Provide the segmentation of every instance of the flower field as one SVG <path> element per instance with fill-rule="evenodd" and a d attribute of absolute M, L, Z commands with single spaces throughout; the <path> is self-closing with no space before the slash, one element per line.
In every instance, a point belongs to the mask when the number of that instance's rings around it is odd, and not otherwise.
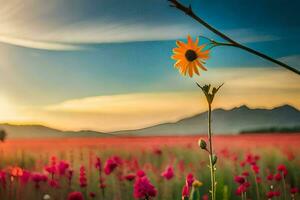
<path fill-rule="evenodd" d="M 8 140 L 0 145 L 0 200 L 21 200 L 50 199 L 63 200 L 98 199 L 115 200 L 150 199 L 172 200 L 179 199 L 209 199 L 210 177 L 207 164 L 208 160 L 207 155 L 199 148 L 197 140 L 206 136 L 184 136 L 180 137 L 170 136 L 166 137 L 122 137 L 100 138 L 46 139 L 24 140 Z M 217 199 L 227 200 L 240 199 L 299 199 L 298 189 L 300 185 L 300 157 L 298 153 L 300 149 L 300 135 L 294 134 L 268 134 L 262 135 L 214 136 L 215 151 L 218 157 L 216 165 Z"/>

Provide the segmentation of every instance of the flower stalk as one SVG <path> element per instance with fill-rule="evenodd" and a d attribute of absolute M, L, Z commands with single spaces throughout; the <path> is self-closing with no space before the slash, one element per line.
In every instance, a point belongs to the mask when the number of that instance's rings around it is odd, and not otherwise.
<path fill-rule="evenodd" d="M 211 191 L 210 189 L 211 196 L 211 200 L 216 200 L 216 188 L 217 184 L 216 179 L 216 168 L 215 166 L 217 162 L 217 157 L 213 152 L 212 130 L 211 122 L 212 120 L 212 105 L 214 98 L 218 91 L 223 85 L 224 84 L 222 84 L 216 88 L 217 87 L 213 87 L 212 91 L 211 88 L 211 84 L 202 86 L 197 83 L 198 87 L 200 87 L 206 98 L 208 105 L 208 135 L 209 149 L 207 150 L 205 145 L 205 148 L 203 148 L 204 141 L 201 142 L 200 140 L 200 145 L 202 142 L 202 147 L 200 146 L 201 148 L 206 150 L 209 154 L 209 164 L 211 183 Z"/>

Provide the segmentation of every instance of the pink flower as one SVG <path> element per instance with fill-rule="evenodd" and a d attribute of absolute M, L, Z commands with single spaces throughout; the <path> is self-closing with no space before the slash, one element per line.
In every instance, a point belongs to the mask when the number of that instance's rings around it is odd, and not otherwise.
<path fill-rule="evenodd" d="M 38 189 L 40 187 L 39 183 L 40 185 L 40 182 L 45 182 L 49 179 L 48 178 L 45 174 L 37 173 L 33 173 L 31 176 L 32 181 L 35 183 L 35 187 Z"/>
<path fill-rule="evenodd" d="M 261 177 L 257 176 L 256 178 L 256 182 L 259 183 L 261 183 L 261 179 L 262 181 Z"/>
<path fill-rule="evenodd" d="M 69 163 L 65 161 L 60 161 L 58 165 L 57 166 L 58 171 L 60 175 L 65 175 L 66 171 L 69 167 Z"/>
<path fill-rule="evenodd" d="M 140 177 L 144 177 L 146 175 L 144 171 L 142 170 L 138 170 L 136 173 L 137 176 Z"/>
<path fill-rule="evenodd" d="M 243 184 L 239 186 L 236 191 L 236 195 L 240 195 L 239 196 L 243 193 L 246 192 L 247 187 Z"/>
<path fill-rule="evenodd" d="M 279 195 L 280 197 L 281 192 L 280 194 L 280 191 L 275 191 L 273 192 L 274 196 L 278 197 Z"/>
<path fill-rule="evenodd" d="M 167 180 L 169 180 L 173 178 L 174 176 L 174 170 L 172 166 L 168 166 L 165 170 L 166 171 L 162 172 L 161 176 L 162 176 Z"/>
<path fill-rule="evenodd" d="M 248 171 L 244 171 L 242 174 L 243 176 L 248 177 L 249 176 L 249 172 Z"/>
<path fill-rule="evenodd" d="M 28 183 L 28 182 L 30 179 L 31 173 L 29 171 L 25 170 L 23 170 L 23 173 L 21 177 L 20 178 L 21 183 L 24 184 Z"/>
<path fill-rule="evenodd" d="M 189 188 L 187 185 L 184 185 L 182 191 L 182 199 L 190 198 L 189 197 L 190 193 Z"/>
<path fill-rule="evenodd" d="M 51 181 L 50 179 L 48 183 L 50 187 L 55 188 L 59 188 L 59 184 L 57 180 L 53 179 L 51 179 Z"/>
<path fill-rule="evenodd" d="M 67 200 L 84 200 L 84 198 L 81 192 L 72 192 L 68 194 L 68 196 Z"/>
<path fill-rule="evenodd" d="M 108 175 L 112 173 L 114 169 L 118 167 L 118 166 L 122 164 L 122 160 L 118 157 L 116 156 L 114 156 L 110 158 L 106 161 L 104 168 L 104 171 L 106 175 Z"/>
<path fill-rule="evenodd" d="M 268 191 L 266 195 L 268 199 L 272 199 L 274 196 L 274 192 L 273 191 L 269 191 L 269 193 Z"/>
<path fill-rule="evenodd" d="M 150 183 L 149 179 L 145 176 L 137 178 L 134 184 L 134 197 L 138 199 L 143 199 L 151 197 L 155 197 L 157 195 L 157 191 L 154 186 Z"/>
<path fill-rule="evenodd" d="M 186 185 L 189 187 L 191 187 L 193 182 L 194 182 L 195 179 L 192 173 L 189 173 L 186 178 Z"/>
<path fill-rule="evenodd" d="M 87 184 L 86 171 L 84 166 L 81 166 L 80 169 L 79 180 L 79 184 L 81 188 L 82 186 L 82 188 L 87 186 Z"/>
<path fill-rule="evenodd" d="M 102 170 L 102 163 L 100 158 L 98 156 L 96 159 L 95 168 L 99 170 Z"/>

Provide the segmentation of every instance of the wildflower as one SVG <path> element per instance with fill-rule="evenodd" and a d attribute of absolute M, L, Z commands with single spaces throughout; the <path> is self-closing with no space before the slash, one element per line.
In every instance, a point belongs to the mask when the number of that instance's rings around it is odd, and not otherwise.
<path fill-rule="evenodd" d="M 48 183 L 50 187 L 55 188 L 59 188 L 59 184 L 57 180 L 53 179 L 51 179 L 51 181 L 50 179 Z"/>
<path fill-rule="evenodd" d="M 10 175 L 14 177 L 19 177 L 23 175 L 23 172 L 22 168 L 15 166 L 17 167 L 12 167 L 10 170 Z"/>
<path fill-rule="evenodd" d="M 67 176 L 68 182 L 69 187 L 71 187 L 71 184 L 73 176 L 73 170 L 69 169 L 68 172 Z"/>
<path fill-rule="evenodd" d="M 79 180 L 79 184 L 81 188 L 82 186 L 82 188 L 87 186 L 87 185 L 86 170 L 84 166 L 81 166 L 80 169 Z"/>
<path fill-rule="evenodd" d="M 58 165 L 57 164 L 57 169 L 59 173 L 59 175 L 65 175 L 66 171 L 69 167 L 69 163 L 65 161 L 60 161 Z"/>
<path fill-rule="evenodd" d="M 182 191 L 182 200 L 188 199 L 190 194 L 189 187 L 186 185 L 184 185 Z"/>
<path fill-rule="evenodd" d="M 288 172 L 286 166 L 282 164 L 280 165 L 278 165 L 277 169 L 282 175 L 283 173 L 284 178 L 286 176 Z"/>
<path fill-rule="evenodd" d="M 95 198 L 96 196 L 97 195 L 93 192 L 90 192 L 89 195 L 91 198 Z"/>
<path fill-rule="evenodd" d="M 235 176 L 234 179 L 235 182 L 239 184 L 243 184 L 245 182 L 245 178 L 241 176 Z"/>
<path fill-rule="evenodd" d="M 115 168 L 122 164 L 122 160 L 118 157 L 116 156 L 114 156 L 110 158 L 106 161 L 104 168 L 104 171 L 106 175 L 108 175 L 112 173 Z"/>
<path fill-rule="evenodd" d="M 192 185 L 193 187 L 197 188 L 202 186 L 203 184 L 203 183 L 197 180 L 195 180 Z"/>
<path fill-rule="evenodd" d="M 136 179 L 134 186 L 134 197 L 138 199 L 149 199 L 151 197 L 155 197 L 157 195 L 157 191 L 146 176 L 144 176 Z"/>
<path fill-rule="evenodd" d="M 144 171 L 142 170 L 138 170 L 136 173 L 136 174 L 138 177 L 142 177 L 146 175 Z"/>
<path fill-rule="evenodd" d="M 52 197 L 48 194 L 46 194 L 43 196 L 43 200 L 50 200 L 51 198 Z"/>
<path fill-rule="evenodd" d="M 249 176 L 249 172 L 247 171 L 245 171 L 241 174 L 245 177 L 248 177 Z"/>
<path fill-rule="evenodd" d="M 189 76 L 192 77 L 194 73 L 195 73 L 199 75 L 198 67 L 205 71 L 207 71 L 207 69 L 203 66 L 205 59 L 206 61 L 209 57 L 209 50 L 203 50 L 205 47 L 205 45 L 198 46 L 199 41 L 197 37 L 195 43 L 189 35 L 187 44 L 181 41 L 177 41 L 176 43 L 178 47 L 174 48 L 173 50 L 174 56 L 173 54 L 172 59 L 176 60 L 174 67 L 178 68 L 180 72 L 182 75 L 186 75 L 188 71 Z"/>
<path fill-rule="evenodd" d="M 127 181 L 133 181 L 135 179 L 136 175 L 134 174 L 129 174 L 124 177 Z"/>
<path fill-rule="evenodd" d="M 237 188 L 235 193 L 237 194 L 235 195 L 239 195 L 239 196 L 245 192 L 246 192 L 247 187 L 243 184 L 242 184 Z"/>
<path fill-rule="evenodd" d="M 2 186 L 2 187 L 5 191 L 7 181 L 6 180 L 6 172 L 4 171 L 0 171 L 0 182 Z"/>
<path fill-rule="evenodd" d="M 84 200 L 84 198 L 81 192 L 70 192 L 68 195 L 68 196 L 67 200 Z"/>
<path fill-rule="evenodd" d="M 299 192 L 298 188 L 294 187 L 293 186 L 290 190 L 290 193 L 293 194 L 299 193 Z"/>
<path fill-rule="evenodd" d="M 186 178 L 186 185 L 189 187 L 191 187 L 195 179 L 192 173 L 189 173 Z"/>
<path fill-rule="evenodd" d="M 102 170 L 102 163 L 100 158 L 98 156 L 96 159 L 95 168 L 99 170 Z"/>
<path fill-rule="evenodd" d="M 282 179 L 282 177 L 280 173 L 276 173 L 274 176 L 274 179 L 277 181 L 281 181 Z"/>
<path fill-rule="evenodd" d="M 281 192 L 280 194 L 280 191 L 275 191 L 273 192 L 274 196 L 278 197 L 279 195 L 280 197 Z"/>
<path fill-rule="evenodd" d="M 255 163 L 253 166 L 252 164 L 252 170 L 256 173 L 254 174 L 258 174 L 260 170 L 260 169 Z"/>
<path fill-rule="evenodd" d="M 273 174 L 269 174 L 268 176 L 267 174 L 267 180 L 272 181 L 274 178 Z"/>
<path fill-rule="evenodd" d="M 32 180 L 35 184 L 35 187 L 38 189 L 40 186 L 40 182 L 45 182 L 49 179 L 48 178 L 45 174 L 37 173 L 33 173 L 31 176 Z"/>
<path fill-rule="evenodd" d="M 261 183 L 261 179 L 262 181 L 261 177 L 257 176 L 256 178 L 256 182 L 259 183 Z"/>
<path fill-rule="evenodd" d="M 20 178 L 20 182 L 23 184 L 25 184 L 29 181 L 31 174 L 28 170 L 23 170 L 23 173 L 21 177 Z"/>
<path fill-rule="evenodd" d="M 169 180 L 173 178 L 174 176 L 174 170 L 172 166 L 168 166 L 165 170 L 166 171 L 162 172 L 161 176 L 165 178 L 167 180 Z"/>
<path fill-rule="evenodd" d="M 274 192 L 273 191 L 269 191 L 269 193 L 268 191 L 266 195 L 268 199 L 272 199 L 274 196 Z"/>

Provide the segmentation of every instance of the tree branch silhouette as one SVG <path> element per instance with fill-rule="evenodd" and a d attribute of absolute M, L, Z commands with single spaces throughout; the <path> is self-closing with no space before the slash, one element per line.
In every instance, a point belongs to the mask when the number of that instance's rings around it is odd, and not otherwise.
<path fill-rule="evenodd" d="M 178 8 L 176 9 L 180 10 L 195 20 L 214 33 L 228 42 L 229 43 L 225 43 L 215 42 L 216 46 L 230 46 L 238 48 L 246 51 L 278 65 L 295 73 L 299 75 L 300 75 L 300 71 L 286 64 L 267 55 L 248 47 L 234 40 L 228 36 L 218 30 L 206 22 L 201 18 L 194 13 L 192 9 L 191 5 L 187 6 L 184 5 L 177 0 L 167 0 L 170 2 L 170 6 L 173 7 Z"/>

